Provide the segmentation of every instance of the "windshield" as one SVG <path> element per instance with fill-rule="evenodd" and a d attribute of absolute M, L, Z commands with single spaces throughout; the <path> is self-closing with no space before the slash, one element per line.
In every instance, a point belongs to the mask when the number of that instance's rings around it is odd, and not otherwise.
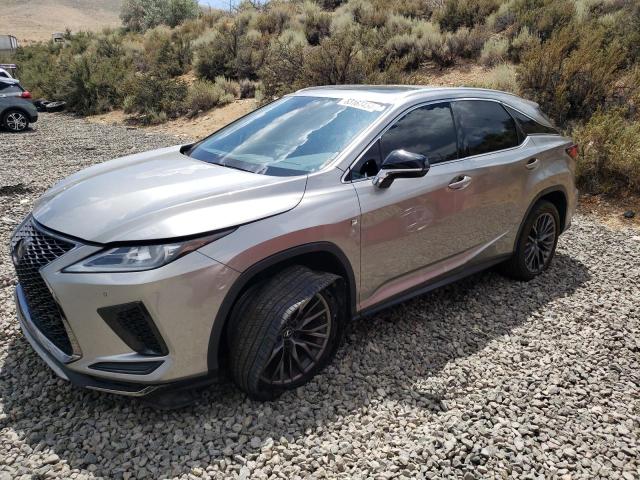
<path fill-rule="evenodd" d="M 358 100 L 300 96 L 282 98 L 254 112 L 194 145 L 188 153 L 191 157 L 208 162 L 261 174 L 278 176 L 303 175 L 320 169 L 330 161 L 379 116 L 387 106 L 379 103 Z"/>

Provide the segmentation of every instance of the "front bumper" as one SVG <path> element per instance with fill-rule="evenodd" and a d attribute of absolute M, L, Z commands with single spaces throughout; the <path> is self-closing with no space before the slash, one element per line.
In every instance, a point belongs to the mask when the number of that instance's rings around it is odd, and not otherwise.
<path fill-rule="evenodd" d="M 157 389 L 158 385 L 148 385 L 131 383 L 115 382 L 86 375 L 73 370 L 67 366 L 64 362 L 68 357 L 50 342 L 37 328 L 30 316 L 22 288 L 18 285 L 15 292 L 16 309 L 19 323 L 25 337 L 36 352 L 57 376 L 77 386 L 92 389 L 131 396 L 144 396 Z"/>
<path fill-rule="evenodd" d="M 167 387 L 197 383 L 217 375 L 217 365 L 209 365 L 209 340 L 217 310 L 239 273 L 198 252 L 193 252 L 158 269 L 133 273 L 64 273 L 62 269 L 100 248 L 95 246 L 79 245 L 38 271 L 61 311 L 65 328 L 73 343 L 73 352 L 64 352 L 39 328 L 30 311 L 28 298 L 21 285 L 17 286 L 15 296 L 19 321 L 25 336 L 34 349 L 58 376 L 81 387 L 133 396 L 142 396 Z M 144 305 L 159 335 L 167 346 L 162 355 L 143 353 L 134 350 L 105 320 L 98 310 L 126 304 Z M 97 369 L 96 364 L 112 366 L 141 364 L 145 362 L 157 364 L 151 371 L 129 373 L 119 368 Z"/>

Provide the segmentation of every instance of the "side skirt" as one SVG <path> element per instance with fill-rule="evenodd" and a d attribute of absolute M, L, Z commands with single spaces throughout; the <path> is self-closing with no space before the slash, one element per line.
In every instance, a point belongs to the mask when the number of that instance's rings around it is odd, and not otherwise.
<path fill-rule="evenodd" d="M 430 280 L 407 291 L 364 309 L 357 313 L 353 318 L 358 319 L 372 315 L 380 311 L 441 287 L 457 281 L 466 277 L 487 269 L 504 261 L 510 258 L 511 254 L 505 254 L 481 262 L 474 265 L 464 266 Z"/>

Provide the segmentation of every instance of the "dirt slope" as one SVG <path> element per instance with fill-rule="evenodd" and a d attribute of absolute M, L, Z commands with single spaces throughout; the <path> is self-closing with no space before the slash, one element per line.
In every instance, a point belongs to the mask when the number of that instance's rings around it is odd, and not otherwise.
<path fill-rule="evenodd" d="M 67 27 L 73 31 L 86 30 L 99 30 L 105 27 L 114 27 L 120 25 L 119 15 L 121 0 L 1 0 L 2 20 L 0 24 L 0 34 L 10 34 L 16 36 L 21 44 L 42 40 L 49 40 L 53 32 L 63 32 Z"/>

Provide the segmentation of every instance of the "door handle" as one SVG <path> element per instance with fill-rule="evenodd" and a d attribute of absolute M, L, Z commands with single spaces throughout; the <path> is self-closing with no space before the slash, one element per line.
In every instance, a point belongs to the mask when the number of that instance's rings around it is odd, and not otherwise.
<path fill-rule="evenodd" d="M 452 182 L 447 186 L 451 189 L 458 190 L 466 188 L 470 183 L 472 179 L 470 176 L 465 175 L 461 175 L 456 177 L 452 180 Z"/>
<path fill-rule="evenodd" d="M 525 166 L 527 169 L 532 170 L 536 169 L 539 165 L 540 161 L 536 158 L 532 158 L 528 160 Z"/>

